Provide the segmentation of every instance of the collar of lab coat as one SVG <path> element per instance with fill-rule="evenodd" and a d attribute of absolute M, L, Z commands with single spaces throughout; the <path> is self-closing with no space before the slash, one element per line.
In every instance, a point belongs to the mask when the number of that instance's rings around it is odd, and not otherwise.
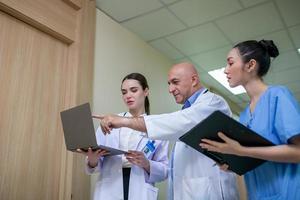
<path fill-rule="evenodd" d="M 129 112 L 125 112 L 121 114 L 123 115 L 122 116 L 128 117 L 132 117 L 132 114 Z M 139 116 L 145 116 L 148 114 L 144 113 Z"/>

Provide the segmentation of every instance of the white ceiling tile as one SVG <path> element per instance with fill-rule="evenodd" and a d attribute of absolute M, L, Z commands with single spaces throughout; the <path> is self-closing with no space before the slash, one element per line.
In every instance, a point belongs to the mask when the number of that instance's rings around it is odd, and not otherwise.
<path fill-rule="evenodd" d="M 287 26 L 291 26 L 295 25 L 300 24 L 300 1 L 298 0 L 276 0 L 276 2 L 280 11 L 281 15 L 282 15 L 284 20 L 287 25 Z"/>
<path fill-rule="evenodd" d="M 276 72 L 286 70 L 293 67 L 298 66 L 300 65 L 300 58 L 296 51 L 288 51 L 290 52 L 285 52 L 281 54 L 272 62 L 271 67 L 273 72 Z"/>
<path fill-rule="evenodd" d="M 296 93 L 294 93 L 295 98 L 298 100 L 299 103 L 300 99 L 300 92 Z"/>
<path fill-rule="evenodd" d="M 288 51 L 294 49 L 292 42 L 290 39 L 286 30 L 282 30 L 280 31 L 274 32 L 269 34 L 254 38 L 254 39 L 259 40 L 265 39 L 266 40 L 273 40 L 277 47 L 278 47 L 279 51 L 279 52 L 283 52 Z M 299 30 L 300 32 L 300 29 Z"/>
<path fill-rule="evenodd" d="M 294 93 L 300 92 L 300 80 L 292 82 L 291 82 L 284 84 L 286 86 Z"/>
<path fill-rule="evenodd" d="M 172 46 L 164 39 L 157 39 L 159 40 L 155 40 L 149 43 L 152 46 L 156 49 L 163 53 L 164 54 L 168 57 L 172 59 L 179 59 L 184 57 L 177 49 Z"/>
<path fill-rule="evenodd" d="M 226 58 L 228 53 L 232 48 L 232 46 L 230 45 L 223 48 L 218 49 L 216 50 L 210 51 L 193 56 L 190 57 L 191 59 L 192 60 L 203 68 L 208 72 L 208 71 L 224 67 L 226 66 Z"/>
<path fill-rule="evenodd" d="M 293 40 L 293 41 L 298 49 L 300 48 L 300 25 L 298 26 L 296 26 L 289 29 L 289 31 Z"/>
<path fill-rule="evenodd" d="M 173 44 L 176 48 L 181 49 L 181 50 L 184 54 L 189 55 L 218 48 L 219 47 L 223 47 L 227 45 L 229 45 L 229 43 L 226 39 L 222 34 L 213 24 L 210 23 L 208 24 L 196 27 L 195 28 L 180 32 L 173 35 L 167 37 L 167 40 Z"/>
<path fill-rule="evenodd" d="M 227 17 L 217 20 L 217 24 L 230 39 L 235 42 L 247 40 L 254 37 L 282 29 L 283 29 L 283 25 L 273 3 L 267 3 L 269 4 L 264 4 L 257 6 Z"/>
<path fill-rule="evenodd" d="M 241 9 L 241 5 L 239 4 L 237 0 L 228 0 L 224 1 L 216 0 L 184 0 L 170 6 L 169 9 L 171 9 L 174 13 L 177 16 L 184 22 L 188 25 L 190 26 L 194 26 L 217 18 L 237 11 Z"/>
<path fill-rule="evenodd" d="M 266 75 L 267 76 L 263 77 L 264 82 L 267 84 L 274 84 L 275 78 L 276 78 L 275 73 L 272 72 L 272 66 L 269 71 Z"/>
<path fill-rule="evenodd" d="M 147 41 L 155 39 L 172 33 L 181 30 L 185 28 L 184 26 L 178 19 L 165 9 L 161 9 L 159 10 L 151 13 L 122 23 L 122 26 L 123 25 L 133 32 L 137 34 L 142 38 Z"/>
<path fill-rule="evenodd" d="M 252 6 L 263 2 L 267 0 L 241 0 L 242 4 L 246 7 Z"/>
<path fill-rule="evenodd" d="M 269 72 L 264 79 L 266 83 L 276 85 L 280 84 L 288 86 L 300 101 L 300 68 L 299 57 L 294 48 L 300 48 L 300 0 L 187 0 L 96 0 L 97 6 L 99 8 L 116 20 L 127 20 L 120 24 L 138 34 L 143 39 L 147 41 L 152 40 L 149 44 L 158 49 L 171 58 L 173 58 L 174 63 L 187 62 L 194 63 L 200 75 L 200 79 L 204 84 L 213 88 L 220 92 L 222 96 L 229 96 L 233 95 L 229 91 L 210 76 L 206 71 L 226 63 L 226 56 L 231 47 L 231 42 L 235 42 L 251 39 L 272 39 L 279 48 L 280 54 L 278 58 L 272 64 Z M 243 101 L 237 104 L 241 107 L 245 108 L 249 99 L 245 93 L 231 98 L 236 101 Z M 178 18 L 189 25 L 195 25 L 199 23 L 204 23 L 210 20 L 216 20 L 212 23 L 207 23 L 203 25 L 184 30 L 187 28 Z M 182 57 L 181 52 L 188 57 Z M 288 30 L 286 30 L 284 24 L 288 26 Z M 162 8 L 167 5 L 168 9 Z M 241 5 L 243 9 L 239 11 Z"/>
<path fill-rule="evenodd" d="M 186 57 L 182 58 L 176 59 L 174 61 L 175 65 L 176 63 L 187 62 L 191 62 L 192 64 L 192 60 L 190 58 Z"/>
<path fill-rule="evenodd" d="M 168 4 L 173 3 L 177 1 L 182 1 L 180 0 L 160 0 L 166 4 Z"/>
<path fill-rule="evenodd" d="M 287 70 L 276 73 L 274 73 L 274 84 L 284 84 L 295 81 L 299 81 L 300 67 L 300 66 L 296 66 L 298 67 L 291 68 Z"/>
<path fill-rule="evenodd" d="M 202 73 L 207 73 L 202 67 L 197 64 L 193 62 L 192 62 L 196 68 L 200 76 Z"/>
<path fill-rule="evenodd" d="M 152 1 L 146 0 L 125 0 L 127 1 L 121 0 L 96 0 L 96 4 L 99 9 L 103 11 L 110 16 L 120 22 L 121 21 L 131 18 L 150 11 L 156 9 L 157 9 L 163 6 L 164 5 L 158 1 L 160 0 L 150 0 Z"/>

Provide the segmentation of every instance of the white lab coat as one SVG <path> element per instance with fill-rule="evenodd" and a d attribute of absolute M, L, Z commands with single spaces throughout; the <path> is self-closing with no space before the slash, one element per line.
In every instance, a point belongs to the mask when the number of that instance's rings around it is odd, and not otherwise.
<path fill-rule="evenodd" d="M 195 102 L 189 108 L 168 114 L 144 116 L 148 137 L 154 139 L 174 140 L 177 141 L 174 149 L 173 172 L 173 192 L 174 200 L 234 200 L 239 199 L 235 174 L 220 170 L 218 166 L 213 167 L 214 161 L 183 143 L 178 141 L 178 138 L 208 116 L 215 110 L 219 110 L 231 116 L 231 112 L 229 106 L 223 98 L 210 92 L 206 92 L 206 93 L 199 95 Z"/>
<path fill-rule="evenodd" d="M 164 142 L 156 140 L 155 142 L 156 150 L 147 156 L 150 162 L 150 175 L 143 169 L 134 165 L 131 168 L 128 199 L 131 200 L 156 200 L 158 195 L 158 189 L 154 185 L 155 182 L 162 181 L 167 178 L 168 168 L 168 142 L 164 141 Z M 95 185 L 94 200 L 123 200 L 123 187 L 122 164 L 122 159 L 120 155 L 116 156 L 108 156 L 100 159 L 97 166 L 94 168 L 90 168 L 86 163 L 86 170 L 88 174 L 100 172 Z M 120 136 L 120 129 L 115 129 L 111 131 L 111 134 L 105 136 L 99 127 L 96 134 L 98 144 L 109 146 L 115 148 L 119 148 Z M 127 128 L 122 128 L 122 132 L 127 131 L 134 132 L 131 134 L 136 134 L 136 137 L 139 137 L 139 143 L 136 144 L 136 150 L 141 151 L 149 140 L 149 138 L 145 137 L 145 133 L 140 132 Z"/>

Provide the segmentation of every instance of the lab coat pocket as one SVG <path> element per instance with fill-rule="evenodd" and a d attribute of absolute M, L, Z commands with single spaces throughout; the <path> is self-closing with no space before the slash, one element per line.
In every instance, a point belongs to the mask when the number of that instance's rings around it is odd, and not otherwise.
<path fill-rule="evenodd" d="M 210 200 L 214 200 L 221 199 L 215 194 L 219 192 L 213 190 L 211 177 L 200 177 L 198 178 L 187 178 L 183 179 L 183 183 L 182 186 L 183 188 L 182 199 L 187 200 L 201 199 Z"/>
<path fill-rule="evenodd" d="M 158 194 L 158 188 L 155 187 L 150 184 L 146 183 L 147 195 L 147 200 L 157 200 Z"/>

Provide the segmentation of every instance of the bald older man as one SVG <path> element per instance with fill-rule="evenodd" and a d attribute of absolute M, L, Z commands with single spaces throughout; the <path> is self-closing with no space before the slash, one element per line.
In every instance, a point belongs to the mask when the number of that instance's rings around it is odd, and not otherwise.
<path fill-rule="evenodd" d="M 229 172 L 225 172 L 215 165 L 214 161 L 190 147 L 179 141 L 178 138 L 208 116 L 214 111 L 219 110 L 231 116 L 230 108 L 224 99 L 217 95 L 210 92 L 201 85 L 198 74 L 194 66 L 190 63 L 180 63 L 173 66 L 168 73 L 169 92 L 174 96 L 176 103 L 183 104 L 182 110 L 176 112 L 158 115 L 152 115 L 134 118 L 125 118 L 113 115 L 102 116 L 98 116 L 101 120 L 101 125 L 104 132 L 109 133 L 112 128 L 127 127 L 141 131 L 146 132 L 149 138 L 163 140 L 170 140 L 176 142 L 171 155 L 171 163 L 169 177 L 169 189 L 168 196 L 170 200 L 232 200 L 239 199 L 236 182 L 236 178 L 234 174 Z"/>

